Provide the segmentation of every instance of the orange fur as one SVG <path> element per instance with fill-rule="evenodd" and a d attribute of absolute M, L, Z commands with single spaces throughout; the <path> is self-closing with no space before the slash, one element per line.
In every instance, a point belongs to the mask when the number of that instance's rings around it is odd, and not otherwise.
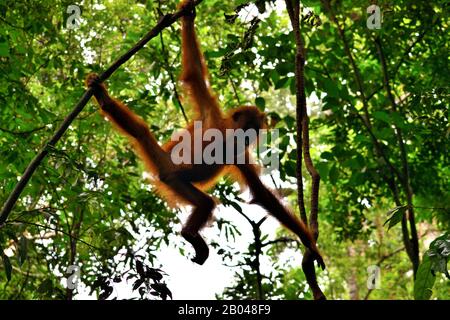
<path fill-rule="evenodd" d="M 161 147 L 144 121 L 121 102 L 109 96 L 105 85 L 98 82 L 98 76 L 92 73 L 86 80 L 86 85 L 94 88 L 94 95 L 103 113 L 115 126 L 120 132 L 128 137 L 137 153 L 143 161 L 151 176 L 151 181 L 155 186 L 157 193 L 164 197 L 171 206 L 183 204 L 193 205 L 192 213 L 182 230 L 183 237 L 192 244 L 196 252 L 194 262 L 201 264 L 207 259 L 209 252 L 206 243 L 198 233 L 212 217 L 212 212 L 216 204 L 215 199 L 203 192 L 214 186 L 221 176 L 228 175 L 243 186 L 248 186 L 254 198 L 253 202 L 259 204 L 297 235 L 310 250 L 323 267 L 323 261 L 308 228 L 285 208 L 274 195 L 260 181 L 258 167 L 248 163 L 241 165 L 227 165 L 215 164 L 177 165 L 173 163 L 170 155 L 177 142 L 169 141 Z M 187 6 L 192 11 L 182 18 L 182 63 L 183 69 L 180 78 L 196 114 L 195 120 L 202 121 L 203 130 L 214 128 L 220 130 L 224 135 L 226 129 L 253 128 L 257 130 L 264 127 L 264 114 L 253 106 L 245 106 L 237 108 L 224 115 L 209 85 L 207 69 L 204 58 L 200 50 L 194 27 L 193 0 L 183 0 L 179 7 Z M 194 129 L 193 122 L 186 127 L 192 136 Z M 192 160 L 194 155 L 194 143 L 192 140 L 190 151 Z M 202 151 L 211 142 L 202 142 Z M 248 151 L 245 152 L 247 163 L 250 158 Z"/>

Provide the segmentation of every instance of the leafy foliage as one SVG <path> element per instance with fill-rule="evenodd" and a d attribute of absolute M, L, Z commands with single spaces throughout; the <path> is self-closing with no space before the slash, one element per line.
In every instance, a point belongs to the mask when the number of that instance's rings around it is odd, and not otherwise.
<path fill-rule="evenodd" d="M 448 22 L 445 16 L 446 1 L 377 1 L 384 13 L 381 30 L 366 29 L 366 1 L 333 1 L 333 8 L 362 79 L 362 88 L 358 83 L 339 30 L 321 1 L 304 1 L 302 30 L 306 48 L 305 84 L 310 114 L 312 156 L 321 176 L 319 245 L 327 260 L 328 270 L 318 275 L 329 298 L 424 299 L 448 299 L 448 233 L 435 237 L 450 229 L 448 115 L 450 74 L 448 70 Z M 83 286 L 99 299 L 115 298 L 114 289 L 119 280 L 127 283 L 130 298 L 167 299 L 172 295 L 163 280 L 165 274 L 156 257 L 178 225 L 177 212 L 166 205 L 146 183 L 142 166 L 124 138 L 112 132 L 110 125 L 99 116 L 93 104 L 89 104 L 40 166 L 18 201 L 7 223 L 0 228 L 2 299 L 67 299 L 79 295 Z M 103 70 L 128 49 L 159 19 L 159 12 L 173 12 L 178 1 L 93 1 L 83 5 L 81 25 L 72 31 L 66 28 L 67 16 L 65 2 L 32 1 L 9 1 L 0 3 L 0 198 L 2 205 L 27 166 L 84 92 L 83 80 L 89 72 Z M 280 131 L 278 150 L 281 167 L 271 175 L 278 192 L 296 207 L 294 184 L 296 177 L 295 115 L 293 109 L 295 90 L 294 68 L 295 52 L 294 39 L 286 12 L 273 7 L 283 1 L 207 0 L 197 12 L 197 27 L 210 71 L 212 86 L 226 109 L 252 103 L 269 115 L 269 124 Z M 189 112 L 188 102 L 178 98 L 179 84 L 175 83 L 180 68 L 179 25 L 174 25 L 138 53 L 108 81 L 109 90 L 145 119 L 162 142 L 168 140 L 173 131 L 185 125 L 180 108 Z M 258 296 L 257 285 L 260 281 L 265 298 L 294 299 L 311 298 L 297 260 L 294 265 L 282 262 L 283 253 L 297 247 L 286 243 L 268 245 L 259 253 L 253 241 L 245 251 L 233 248 L 245 231 L 238 229 L 233 221 L 219 218 L 215 228 L 231 245 L 212 243 L 227 264 L 237 265 L 236 279 L 219 297 L 226 298 L 253 299 Z M 404 176 L 404 166 L 398 136 L 399 129 L 404 142 L 421 252 L 426 244 L 435 239 L 424 255 L 415 279 L 403 243 L 401 221 L 410 208 L 404 184 L 392 180 L 388 162 Z M 223 181 L 213 193 L 231 210 L 243 213 L 242 198 L 228 181 Z M 367 268 L 376 264 L 382 269 L 382 289 L 367 290 Z M 380 56 L 375 40 L 380 41 L 396 106 L 394 111 L 386 89 Z M 67 288 L 67 267 L 81 265 L 80 287 L 72 291 Z M 257 269 L 256 256 L 266 261 L 270 269 Z M 258 230 L 261 241 L 270 242 L 272 236 Z M 304 191 L 307 201 L 310 196 L 308 186 Z M 364 118 L 370 122 L 370 130 L 364 125 Z M 397 202 L 394 190 L 400 191 Z"/>
<path fill-rule="evenodd" d="M 418 271 L 414 286 L 414 298 L 417 300 L 429 300 L 432 294 L 432 289 L 435 283 L 436 277 L 436 273 L 442 273 L 450 280 L 450 275 L 447 267 L 450 254 L 450 236 L 447 232 L 446 234 L 434 240 L 430 245 L 429 250 L 425 252 L 423 259 Z"/>

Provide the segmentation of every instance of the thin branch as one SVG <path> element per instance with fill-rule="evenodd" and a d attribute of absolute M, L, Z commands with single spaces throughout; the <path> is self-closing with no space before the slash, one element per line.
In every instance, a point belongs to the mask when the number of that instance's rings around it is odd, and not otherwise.
<path fill-rule="evenodd" d="M 67 236 L 71 239 L 73 239 L 82 243 L 93 249 L 97 250 L 98 251 L 102 251 L 102 249 L 95 246 L 83 240 L 73 236 L 67 232 L 64 231 L 60 229 L 47 226 L 32 222 L 21 220 L 15 219 L 7 222 L 10 224 L 17 223 L 30 225 L 54 231 L 59 232 Z"/>
<path fill-rule="evenodd" d="M 31 267 L 31 263 L 29 262 L 28 261 L 27 269 L 26 273 L 21 270 L 21 269 L 14 266 L 13 265 L 13 270 L 23 275 L 25 275 L 25 277 L 19 290 L 14 299 L 15 300 L 19 300 L 21 297 L 26 285 L 27 285 L 29 278 L 32 277 L 38 278 L 42 276 L 38 275 L 32 274 L 30 272 Z"/>
<path fill-rule="evenodd" d="M 12 135 L 23 136 L 25 137 L 29 135 L 38 131 L 43 130 L 49 128 L 49 126 L 55 124 L 55 123 L 63 121 L 65 119 L 56 119 L 51 122 L 45 125 L 40 126 L 29 130 L 21 131 L 15 131 L 0 127 L 0 131 L 11 134 Z M 92 111 L 94 112 L 90 112 L 86 115 L 78 118 L 79 120 L 83 120 L 89 117 L 93 114 L 97 112 L 98 111 Z"/>
<path fill-rule="evenodd" d="M 26 272 L 24 271 L 20 268 L 13 265 L 12 264 L 12 269 L 16 272 L 22 275 L 23 275 L 35 278 L 41 278 L 46 277 L 46 275 L 34 273 L 30 273 L 28 267 Z M 31 264 L 28 264 L 29 268 Z"/>
<path fill-rule="evenodd" d="M 70 239 L 69 243 L 70 249 L 70 257 L 69 264 L 72 265 L 76 262 L 75 261 L 77 254 L 77 242 L 75 239 L 79 237 L 80 233 L 81 226 L 84 218 L 84 207 L 79 207 L 79 209 L 75 210 L 73 218 L 73 223 L 71 228 L 69 232 L 72 236 Z M 68 287 L 66 289 L 66 299 L 69 300 L 73 300 L 73 296 L 74 290 Z M 79 214 L 78 221 L 76 221 L 76 215 L 75 213 L 79 210 Z M 68 222 L 68 217 L 66 217 L 66 218 Z"/>
<path fill-rule="evenodd" d="M 274 240 L 268 241 L 262 244 L 261 247 L 265 247 L 271 245 L 279 243 L 287 243 L 294 242 L 298 243 L 298 241 L 299 240 L 286 237 L 282 237 L 284 238 L 279 238 Z"/>
<path fill-rule="evenodd" d="M 306 225 L 308 222 L 304 200 L 304 198 L 302 168 L 302 149 L 303 141 L 302 135 L 303 115 L 302 100 L 305 99 L 302 89 L 301 77 L 296 76 L 296 121 L 297 125 L 296 132 L 297 156 L 296 170 L 297 188 L 297 195 L 300 214 L 301 218 Z M 297 43 L 302 43 L 300 32 L 299 20 L 291 1 L 292 0 L 286 0 L 286 5 Z M 302 68 L 304 65 L 304 56 L 301 50 L 301 46 L 297 46 L 296 55 L 296 72 L 298 64 Z M 299 6 L 299 5 L 296 1 L 296 5 Z"/>
<path fill-rule="evenodd" d="M 298 0 L 285 0 L 287 10 L 289 15 L 295 38 L 296 51 L 295 60 L 296 96 L 296 114 L 297 136 L 297 177 L 298 199 L 301 219 L 308 225 L 313 234 L 316 241 L 319 235 L 318 216 L 318 206 L 320 177 L 312 161 L 310 154 L 309 129 L 309 118 L 307 112 L 304 72 L 305 64 L 305 49 L 300 28 L 300 4 Z M 322 300 L 327 299 L 318 285 L 313 256 L 311 250 L 306 248 L 302 261 L 302 267 L 315 300 Z M 311 201 L 309 223 L 306 214 L 304 199 L 302 169 L 302 153 L 308 173 L 310 174 L 312 182 L 311 193 Z"/>
<path fill-rule="evenodd" d="M 410 183 L 410 175 L 407 150 L 404 142 L 402 130 L 394 123 L 395 135 L 396 135 L 400 151 L 402 167 L 403 167 L 403 177 L 402 184 L 407 201 L 408 209 L 408 218 L 411 235 L 411 240 L 408 235 L 408 241 L 412 250 L 408 251 L 409 257 L 413 265 L 414 275 L 416 275 L 420 263 L 419 252 L 419 246 L 416 226 L 415 223 L 415 216 L 413 206 L 413 192 Z M 394 97 L 392 91 L 386 59 L 380 38 L 378 36 L 375 40 L 375 44 L 380 60 L 383 77 L 383 84 L 392 108 L 392 112 L 397 112 L 398 108 Z"/>
<path fill-rule="evenodd" d="M 239 105 L 242 105 L 234 82 L 229 73 L 227 71 L 227 78 L 228 78 L 230 82 L 236 99 Z"/>
<path fill-rule="evenodd" d="M 15 187 L 4 204 L 0 212 L 0 226 L 4 224 L 23 190 L 42 161 L 45 158 L 49 151 L 49 147 L 53 147 L 62 137 L 70 125 L 83 109 L 93 95 L 93 88 L 88 88 L 70 113 L 63 122 L 49 141 L 35 157 L 25 170 L 20 180 Z M 103 82 L 109 78 L 120 66 L 126 62 L 152 39 L 158 35 L 161 31 L 174 23 L 187 12 L 185 12 L 189 8 L 183 8 L 172 14 L 165 14 L 155 27 L 151 30 L 132 48 L 115 61 L 107 70 L 100 75 L 100 81 Z M 196 0 L 194 3 L 195 6 L 201 3 L 203 0 Z"/>
<path fill-rule="evenodd" d="M 174 94 L 178 104 L 179 105 L 184 118 L 187 124 L 189 120 L 186 114 L 182 103 L 178 92 L 175 79 L 172 71 L 170 65 L 169 60 L 168 53 L 166 50 L 162 31 L 160 34 L 160 38 L 161 46 L 165 64 L 166 66 L 166 70 L 174 87 Z M 162 12 L 159 9 L 159 14 L 163 16 Z"/>
<path fill-rule="evenodd" d="M 259 228 L 267 219 L 269 216 L 270 215 L 267 215 L 265 216 L 258 221 L 255 226 Z"/>
<path fill-rule="evenodd" d="M 375 265 L 379 266 L 386 260 L 390 258 L 404 250 L 408 248 L 402 247 L 395 250 L 390 253 L 381 256 L 377 263 Z M 369 289 L 364 299 L 364 300 L 368 300 L 369 297 L 373 289 Z M 421 239 L 426 236 L 429 232 L 431 230 L 426 230 L 426 231 L 418 237 L 421 238 Z"/>
<path fill-rule="evenodd" d="M 29 75 L 24 84 L 24 87 L 27 87 L 32 78 L 38 71 L 44 67 L 46 67 L 50 60 L 51 59 L 47 59 L 47 60 L 43 62 L 43 63 L 39 65 L 37 69 L 30 75 Z"/>
<path fill-rule="evenodd" d="M 422 32 L 416 39 L 408 48 L 404 53 L 402 57 L 394 69 L 392 76 L 394 78 L 396 77 L 397 73 L 402 65 L 408 57 L 410 53 L 413 49 L 424 37 L 428 31 L 432 29 L 432 26 L 434 26 L 434 22 L 429 28 L 425 28 Z M 438 20 L 435 21 L 435 22 L 436 23 Z"/>
<path fill-rule="evenodd" d="M 367 96 L 367 99 L 366 97 L 367 102 L 371 100 L 377 93 L 383 89 L 383 85 L 382 85 L 378 87 L 375 90 Z"/>
<path fill-rule="evenodd" d="M 395 203 L 399 205 L 400 201 L 397 184 L 396 185 L 395 178 L 403 185 L 404 178 L 397 168 L 392 164 L 379 141 L 373 132 L 370 120 L 370 115 L 368 111 L 368 100 L 365 94 L 362 78 L 358 67 L 352 54 L 348 40 L 343 29 L 340 25 L 335 13 L 332 8 L 329 0 L 322 0 L 323 4 L 330 15 L 331 19 L 336 26 L 340 37 L 343 43 L 346 54 L 351 63 L 352 68 L 359 91 L 359 95 L 362 101 L 363 105 L 364 116 L 360 116 L 355 107 L 355 111 L 357 115 L 361 120 L 369 135 L 375 147 L 376 152 L 385 162 L 389 170 L 391 175 L 390 177 L 383 175 L 384 178 L 392 192 Z M 413 249 L 409 237 L 409 231 L 407 225 L 406 217 L 403 217 L 401 224 L 402 230 L 402 236 L 405 247 L 409 257 L 413 257 Z"/>
<path fill-rule="evenodd" d="M 14 28 L 22 30 L 25 30 L 25 28 L 20 26 L 15 25 L 5 19 L 1 16 L 0 17 L 0 21 L 2 21 L 6 24 Z"/>
<path fill-rule="evenodd" d="M 252 227 L 252 228 L 254 227 L 256 223 L 251 219 L 241 210 L 236 210 L 239 214 L 243 216 Z"/>
<path fill-rule="evenodd" d="M 376 150 L 379 156 L 383 158 L 392 174 L 396 176 L 401 182 L 403 178 L 395 166 L 394 167 L 386 154 L 383 149 L 381 144 L 372 132 L 372 125 L 370 121 L 370 115 L 368 109 L 369 108 L 367 96 L 366 96 L 362 78 L 359 69 L 351 52 L 349 43 L 345 35 L 344 29 L 340 25 L 338 20 L 334 12 L 331 7 L 330 0 L 322 0 L 322 2 L 329 13 L 332 21 L 336 26 L 338 30 L 339 35 L 342 41 L 344 46 L 344 50 L 347 56 L 350 61 L 359 93 L 363 106 L 364 116 L 361 117 L 363 124 L 368 131 L 374 144 Z"/>

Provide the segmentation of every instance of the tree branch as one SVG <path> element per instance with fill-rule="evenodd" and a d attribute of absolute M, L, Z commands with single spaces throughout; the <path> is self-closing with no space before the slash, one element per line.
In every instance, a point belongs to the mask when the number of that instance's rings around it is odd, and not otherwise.
<path fill-rule="evenodd" d="M 13 135 L 25 137 L 29 136 L 31 134 L 41 130 L 48 129 L 50 125 L 52 125 L 56 123 L 65 120 L 63 119 L 56 119 L 47 124 L 36 127 L 35 128 L 23 131 L 15 131 L 0 127 L 0 131 Z M 97 111 L 95 111 L 89 113 L 84 116 L 78 118 L 79 120 L 83 120 L 87 118 Z"/>
<path fill-rule="evenodd" d="M 48 226 L 23 220 L 21 220 L 16 219 L 8 222 L 9 223 L 15 223 L 31 225 L 40 228 L 42 228 L 59 232 L 67 236 L 71 239 L 73 239 L 82 243 L 86 245 L 92 249 L 94 249 L 98 251 L 102 251 L 102 249 L 95 246 L 81 239 L 74 236 L 69 233 L 57 228 L 55 228 Z"/>
<path fill-rule="evenodd" d="M 331 20 L 335 23 L 344 46 L 346 54 L 350 61 L 358 88 L 360 97 L 363 104 L 364 116 L 358 115 L 366 128 L 372 140 L 378 155 L 383 158 L 391 174 L 391 177 L 383 176 L 393 193 L 394 200 L 398 206 L 400 200 L 396 183 L 395 178 L 397 179 L 405 192 L 408 202 L 412 201 L 412 191 L 406 187 L 409 183 L 409 172 L 407 168 L 407 156 L 401 132 L 396 127 L 396 134 L 400 147 L 400 151 L 403 167 L 402 173 L 392 164 L 375 135 L 374 135 L 370 121 L 368 109 L 368 99 L 364 91 L 363 82 L 359 69 L 355 62 L 347 39 L 344 30 L 340 25 L 330 3 L 330 0 L 322 0 L 326 10 L 329 12 Z M 414 218 L 414 214 L 409 214 L 408 217 L 412 235 L 412 239 L 409 239 L 409 233 L 406 216 L 402 220 L 402 235 L 406 251 L 413 265 L 414 272 L 417 270 L 418 262 L 418 256 L 415 252 L 418 247 L 417 233 Z M 394 111 L 396 111 L 396 103 L 389 84 L 389 79 L 385 60 L 382 50 L 380 54 L 381 47 L 377 47 L 379 51 L 380 58 L 382 66 L 384 82 L 382 88 L 385 88 Z M 395 71 L 396 73 L 403 61 L 400 61 Z M 416 42 L 406 51 L 409 53 Z M 370 98 L 375 94 L 373 93 Z"/>
<path fill-rule="evenodd" d="M 268 241 L 262 244 L 261 246 L 264 247 L 271 245 L 273 245 L 279 243 L 289 243 L 294 242 L 298 243 L 298 241 L 299 240 L 286 237 L 282 237 L 274 240 Z"/>
<path fill-rule="evenodd" d="M 399 171 L 394 167 L 386 154 L 383 149 L 381 144 L 372 132 L 372 125 L 370 121 L 370 115 L 368 109 L 369 108 L 367 95 L 366 96 L 362 78 L 358 67 L 350 49 L 349 43 L 345 35 L 344 29 L 340 25 L 338 20 L 332 8 L 331 7 L 330 0 L 321 0 L 329 14 L 331 19 L 336 26 L 338 30 L 339 35 L 342 41 L 344 46 L 344 50 L 347 56 L 350 61 L 359 93 L 363 106 L 364 116 L 361 116 L 363 124 L 367 129 L 369 133 L 374 144 L 376 150 L 379 156 L 381 156 L 386 163 L 390 171 L 394 175 L 401 181 L 402 177 Z"/>
<path fill-rule="evenodd" d="M 165 48 L 165 45 L 163 37 L 163 33 L 161 31 L 160 35 L 160 39 L 162 52 L 163 54 L 164 60 L 169 77 L 174 87 L 174 92 L 175 98 L 180 107 L 181 111 L 186 123 L 189 123 L 189 120 L 186 114 L 177 89 L 177 84 L 173 75 L 169 61 L 169 58 L 168 53 Z M 160 15 L 163 16 L 162 11 L 158 10 Z"/>
<path fill-rule="evenodd" d="M 297 133 L 297 177 L 298 199 L 301 219 L 308 225 L 313 234 L 314 239 L 317 240 L 319 234 L 318 225 L 318 208 L 319 192 L 320 176 L 315 168 L 310 155 L 309 130 L 309 118 L 307 114 L 304 73 L 305 63 L 305 50 L 300 28 L 300 5 L 299 0 L 285 0 L 287 10 L 289 15 L 295 38 L 296 47 L 295 66 L 296 90 L 296 111 Z M 302 261 L 302 268 L 312 292 L 315 300 L 324 300 L 326 298 L 319 286 L 317 280 L 313 256 L 310 250 L 306 248 Z M 309 223 L 306 214 L 304 199 L 302 169 L 302 153 L 304 158 L 306 168 L 311 177 L 312 182 L 311 195 L 311 201 Z"/>
<path fill-rule="evenodd" d="M 402 130 L 394 123 L 395 134 L 399 145 L 403 170 L 403 177 L 402 184 L 404 192 L 406 196 L 408 208 L 408 213 L 407 217 L 409 222 L 409 226 L 411 234 L 411 238 L 408 237 L 409 245 L 411 249 L 408 253 L 410 259 L 413 265 L 414 274 L 415 276 L 420 263 L 419 252 L 419 246 L 416 226 L 415 223 L 415 217 L 413 205 L 413 194 L 410 182 L 410 176 L 408 158 L 406 147 L 404 142 Z M 397 112 L 398 108 L 394 97 L 392 91 L 386 59 L 380 38 L 378 36 L 375 40 L 375 44 L 380 60 L 383 77 L 383 84 L 392 108 L 392 112 Z"/>

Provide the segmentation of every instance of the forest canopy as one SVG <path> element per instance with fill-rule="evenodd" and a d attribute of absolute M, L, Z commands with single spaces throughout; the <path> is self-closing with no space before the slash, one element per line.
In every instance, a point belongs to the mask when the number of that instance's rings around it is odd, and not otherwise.
<path fill-rule="evenodd" d="M 314 209 L 314 193 L 308 163 L 298 139 L 308 118 L 310 158 L 321 179 L 318 194 L 318 245 L 327 267 L 324 271 L 316 267 L 317 282 L 326 299 L 449 299 L 450 286 L 448 264 L 450 252 L 449 141 L 449 39 L 448 0 L 353 1 L 301 0 L 299 34 L 294 31 L 284 0 L 203 0 L 197 5 L 195 27 L 209 72 L 210 84 L 225 112 L 238 106 L 253 105 L 266 114 L 270 128 L 278 131 L 276 153 L 280 167 L 262 173 L 262 180 L 299 217 Z M 188 208 L 172 208 L 153 190 L 143 165 L 127 139 L 122 136 L 102 117 L 93 98 L 55 139 L 57 130 L 86 95 L 84 80 L 90 72 L 102 74 L 156 26 L 152 39 L 107 75 L 107 89 L 143 119 L 162 144 L 194 117 L 179 79 L 182 66 L 179 16 L 161 20 L 165 14 L 177 12 L 177 0 L 88 0 L 78 4 L 67 1 L 6 1 L 0 2 L 0 255 L 0 299 L 123 299 L 175 299 L 196 288 L 182 288 L 169 279 L 184 270 L 163 256 L 168 252 L 179 254 L 188 266 L 193 249 L 179 236 Z M 219 299 L 314 299 L 302 265 L 303 246 L 294 235 L 248 204 L 247 193 L 241 193 L 238 185 L 225 176 L 210 193 L 220 204 L 214 213 L 215 219 L 207 230 L 213 262 L 228 270 L 233 277 L 219 289 L 209 293 Z M 15 201 L 9 202 L 20 180 L 39 154 L 43 154 Z M 305 97 L 307 112 L 299 117 L 299 101 Z M 305 61 L 299 70 L 299 56 Z M 304 208 L 299 201 L 299 185 Z"/>

